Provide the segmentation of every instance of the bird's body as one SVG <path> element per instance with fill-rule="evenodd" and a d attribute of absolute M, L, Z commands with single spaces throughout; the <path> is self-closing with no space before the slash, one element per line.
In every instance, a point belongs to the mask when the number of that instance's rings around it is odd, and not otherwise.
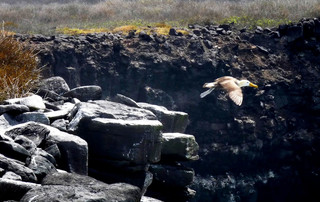
<path fill-rule="evenodd" d="M 249 86 L 253 87 L 258 88 L 258 86 L 252 83 L 247 80 L 239 80 L 233 77 L 229 76 L 225 76 L 223 77 L 217 78 L 214 82 L 206 83 L 202 86 L 205 88 L 209 88 L 208 90 L 200 94 L 201 99 L 211 93 L 214 89 L 219 88 L 221 88 L 225 90 L 230 98 L 235 104 L 239 106 L 242 104 L 243 98 L 241 87 Z"/>

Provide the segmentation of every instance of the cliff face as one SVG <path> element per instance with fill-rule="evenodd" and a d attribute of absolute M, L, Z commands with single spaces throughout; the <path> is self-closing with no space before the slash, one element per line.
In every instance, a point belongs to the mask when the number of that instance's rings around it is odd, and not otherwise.
<path fill-rule="evenodd" d="M 320 119 L 320 62 L 320 19 L 304 19 L 298 24 L 280 27 L 272 30 L 259 28 L 253 32 L 235 29 L 229 25 L 213 26 L 190 26 L 192 33 L 187 36 L 180 36 L 172 30 L 171 35 L 167 37 L 143 34 L 124 36 L 113 34 L 97 34 L 82 36 L 18 36 L 23 40 L 28 39 L 41 50 L 39 54 L 42 64 L 46 64 L 44 76 L 62 76 L 71 87 L 96 84 L 102 87 L 104 97 L 114 97 L 118 92 L 140 102 L 146 102 L 165 106 L 169 109 L 188 112 L 190 121 L 186 133 L 194 134 L 200 147 L 200 160 L 190 164 L 194 168 L 197 175 L 193 188 L 197 190 L 195 200 L 202 201 L 229 201 L 298 201 L 319 197 L 317 190 L 320 181 L 319 177 L 320 133 L 319 123 Z M 239 78 L 245 78 L 259 85 L 259 90 L 248 88 L 243 89 L 244 99 L 242 106 L 238 107 L 229 101 L 222 92 L 217 91 L 200 100 L 199 94 L 203 91 L 202 84 L 224 75 L 229 75 Z"/>

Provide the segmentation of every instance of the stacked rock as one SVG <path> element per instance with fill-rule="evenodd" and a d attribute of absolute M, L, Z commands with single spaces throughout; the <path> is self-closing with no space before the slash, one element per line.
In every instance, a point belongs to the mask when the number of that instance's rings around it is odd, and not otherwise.
<path fill-rule="evenodd" d="M 164 107 L 143 103 L 136 103 L 142 108 L 150 110 L 156 115 L 163 125 L 163 129 L 162 138 L 163 140 L 161 152 L 161 161 L 155 164 L 151 164 L 149 170 L 153 175 L 154 180 L 148 190 L 147 195 L 166 201 L 187 201 L 195 195 L 195 191 L 187 187 L 193 182 L 194 174 L 194 169 L 183 166 L 183 162 L 199 160 L 198 151 L 199 147 L 193 135 L 185 134 L 184 133 L 188 123 L 188 114 L 183 112 L 173 111 L 169 111 Z"/>

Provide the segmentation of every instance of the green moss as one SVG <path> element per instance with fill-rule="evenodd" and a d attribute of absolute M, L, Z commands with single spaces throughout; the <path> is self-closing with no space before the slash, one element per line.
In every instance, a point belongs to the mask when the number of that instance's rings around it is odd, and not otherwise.
<path fill-rule="evenodd" d="M 231 24 L 231 23 L 238 27 L 246 27 L 250 29 L 254 29 L 258 26 L 265 28 L 266 27 L 273 27 L 278 26 L 281 24 L 287 24 L 291 23 L 291 21 L 287 19 L 280 19 L 260 18 L 256 18 L 243 15 L 245 16 L 233 16 L 226 18 L 223 19 L 218 23 L 223 24 Z"/>

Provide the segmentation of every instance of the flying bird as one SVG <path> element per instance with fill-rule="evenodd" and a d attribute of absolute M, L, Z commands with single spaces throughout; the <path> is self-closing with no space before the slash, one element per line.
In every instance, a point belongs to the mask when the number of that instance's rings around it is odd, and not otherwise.
<path fill-rule="evenodd" d="M 203 88 L 209 88 L 208 90 L 200 94 L 200 97 L 203 98 L 209 94 L 215 89 L 217 88 L 221 88 L 226 91 L 229 97 L 235 104 L 239 106 L 242 104 L 243 98 L 241 87 L 249 86 L 251 87 L 258 88 L 258 86 L 254 84 L 247 80 L 239 80 L 233 77 L 229 76 L 225 76 L 218 78 L 213 82 L 203 84 Z"/>

